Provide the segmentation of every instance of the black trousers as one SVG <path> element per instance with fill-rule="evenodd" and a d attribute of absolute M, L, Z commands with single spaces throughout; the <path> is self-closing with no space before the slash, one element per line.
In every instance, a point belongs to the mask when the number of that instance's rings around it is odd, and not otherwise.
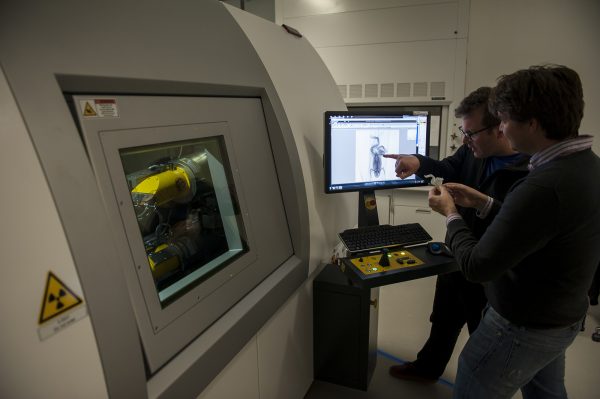
<path fill-rule="evenodd" d="M 453 272 L 437 276 L 433 308 L 430 320 L 432 324 L 430 334 L 424 346 L 418 353 L 417 358 L 413 363 L 420 372 L 433 378 L 437 378 L 442 375 L 451 357 L 457 340 L 462 328 L 466 323 L 470 334 L 476 329 L 481 319 L 483 309 L 487 303 L 482 284 L 468 282 L 460 272 Z"/>
<path fill-rule="evenodd" d="M 600 264 L 599 264 L 596 271 L 590 288 L 588 294 L 590 302 L 590 305 L 598 305 L 598 301 L 600 294 Z"/>

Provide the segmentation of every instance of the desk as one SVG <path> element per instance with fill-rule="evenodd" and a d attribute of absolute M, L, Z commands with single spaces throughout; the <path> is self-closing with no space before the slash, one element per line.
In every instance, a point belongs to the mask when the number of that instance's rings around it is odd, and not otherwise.
<path fill-rule="evenodd" d="M 316 379 L 366 391 L 376 365 L 377 353 L 377 335 L 379 296 L 379 286 L 435 275 L 457 270 L 457 266 L 452 259 L 444 256 L 435 256 L 427 253 L 424 245 L 407 249 L 422 261 L 422 265 L 407 267 L 402 269 L 385 271 L 367 276 L 361 273 L 357 269 L 347 265 L 343 268 L 333 264 L 326 265 L 313 282 L 313 326 L 314 348 L 314 375 Z"/>

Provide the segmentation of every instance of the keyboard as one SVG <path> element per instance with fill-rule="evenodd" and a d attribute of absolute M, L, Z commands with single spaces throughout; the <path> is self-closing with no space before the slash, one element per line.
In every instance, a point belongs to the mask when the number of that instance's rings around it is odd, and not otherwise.
<path fill-rule="evenodd" d="M 432 240 L 432 238 L 419 223 L 409 223 L 411 224 L 393 225 L 384 225 L 372 226 L 350 229 L 346 230 L 338 235 L 348 250 L 353 253 L 358 252 L 375 250 L 388 247 L 405 246 L 425 243 Z"/>

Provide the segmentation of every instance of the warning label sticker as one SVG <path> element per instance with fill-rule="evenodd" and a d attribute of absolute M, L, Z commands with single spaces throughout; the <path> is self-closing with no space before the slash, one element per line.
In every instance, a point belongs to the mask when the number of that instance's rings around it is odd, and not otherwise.
<path fill-rule="evenodd" d="M 51 272 L 49 272 L 47 277 L 45 293 L 41 311 L 39 317 L 39 323 L 41 324 L 54 317 L 81 303 L 83 301 L 65 285 Z"/>
<path fill-rule="evenodd" d="M 48 272 L 42 305 L 39 316 L 38 322 L 41 326 L 38 330 L 38 334 L 41 340 L 45 339 L 87 315 L 87 310 L 85 306 L 77 306 L 83 303 L 82 299 L 69 288 L 55 275 L 51 272 Z"/>
<path fill-rule="evenodd" d="M 90 99 L 80 100 L 80 105 L 81 113 L 84 118 L 115 118 L 119 116 L 118 112 L 118 108 L 116 100 L 117 99 L 106 98 L 102 99 Z"/>

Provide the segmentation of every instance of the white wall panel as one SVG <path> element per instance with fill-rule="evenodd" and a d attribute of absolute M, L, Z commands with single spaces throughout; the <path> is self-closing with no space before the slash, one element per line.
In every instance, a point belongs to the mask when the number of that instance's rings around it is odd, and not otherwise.
<path fill-rule="evenodd" d="M 459 8 L 457 2 L 447 3 L 378 9 L 332 14 L 315 15 L 303 17 L 286 17 L 284 22 L 297 29 L 317 48 L 335 46 L 348 46 L 383 43 L 446 39 L 454 39 L 457 34 Z"/>
<path fill-rule="evenodd" d="M 453 87 L 456 58 L 456 40 L 451 40 L 393 43 L 374 45 L 320 48 L 318 52 L 328 67 L 338 84 L 421 82 L 442 81 L 447 83 L 445 87 L 447 93 L 453 93 Z"/>
<path fill-rule="evenodd" d="M 287 18 L 311 15 L 325 14 L 377 9 L 417 5 L 423 5 L 441 3 L 448 3 L 448 0 L 431 0 L 427 1 L 423 0 L 370 0 L 368 1 L 362 0 L 282 0 L 285 17 Z"/>

